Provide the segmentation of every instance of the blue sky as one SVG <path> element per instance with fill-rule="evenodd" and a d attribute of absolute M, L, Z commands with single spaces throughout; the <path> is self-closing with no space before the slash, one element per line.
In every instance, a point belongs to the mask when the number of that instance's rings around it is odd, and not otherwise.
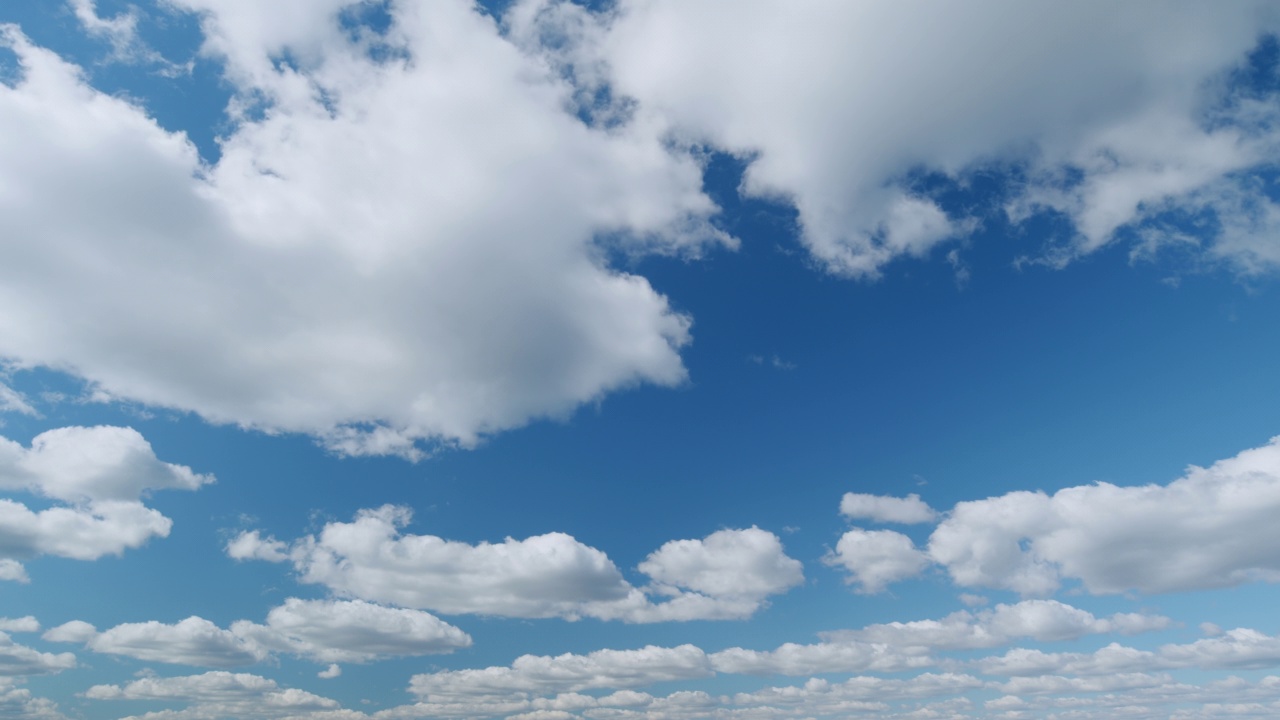
<path fill-rule="evenodd" d="M 0 7 L 0 717 L 154 720 L 486 718 L 624 720 L 635 718 L 1272 718 L 1280 711 L 1280 534 L 1273 519 L 1280 508 L 1280 241 L 1280 18 L 1267 3 L 1140 5 L 722 3 L 620 0 L 616 4 L 181 0 L 136 3 L 51 0 Z"/>

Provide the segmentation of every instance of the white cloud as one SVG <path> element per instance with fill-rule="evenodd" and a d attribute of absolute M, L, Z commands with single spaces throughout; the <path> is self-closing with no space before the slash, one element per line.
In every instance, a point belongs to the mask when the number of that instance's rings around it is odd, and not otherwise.
<path fill-rule="evenodd" d="M 845 581 L 859 586 L 859 592 L 874 593 L 882 591 L 888 584 L 916 576 L 929 565 L 929 559 L 923 552 L 916 548 L 912 540 L 904 534 L 887 530 L 867 530 L 855 528 L 842 535 L 833 553 L 823 559 L 827 564 L 841 566 L 851 574 Z"/>
<path fill-rule="evenodd" d="M 10 720 L 68 720 L 66 716 L 58 711 L 58 705 L 47 698 L 37 697 L 25 688 L 13 686 L 11 678 L 0 678 L 0 717 L 4 717 Z"/>
<path fill-rule="evenodd" d="M 527 0 L 519 13 L 523 35 L 577 39 L 577 48 L 549 50 L 554 60 L 570 63 L 581 78 L 611 83 L 615 94 L 635 100 L 639 112 L 660 116 L 678 134 L 731 151 L 749 161 L 742 192 L 792 202 L 799 212 L 803 242 L 832 272 L 859 277 L 874 276 L 894 258 L 925 255 L 940 243 L 972 230 L 967 218 L 951 217 L 912 188 L 908 175 L 916 171 L 940 173 L 963 183 L 976 168 L 1021 165 L 1027 172 L 1011 203 L 1017 220 L 1030 206 L 1052 207 L 1068 214 L 1080 235 L 1066 256 L 1088 253 L 1115 240 L 1115 230 L 1190 199 L 1188 195 L 1214 182 L 1245 186 L 1233 173 L 1266 167 L 1278 157 L 1274 123 L 1251 132 L 1221 122 L 1210 130 L 1203 122 L 1204 96 L 1278 19 L 1265 3 L 1235 3 L 1226 11 L 1188 1 L 1154 15 L 1149 7 L 1099 2 L 1048 5 L 995 2 L 942 7 L 918 3 L 812 5 L 801 8 L 769 0 L 725 4 L 709 0 L 625 0 L 604 16 L 567 12 L 562 3 Z M 1226 237 L 1211 252 L 1235 254 Z"/>
<path fill-rule="evenodd" d="M 42 634 L 42 639 L 52 642 L 87 643 L 97 635 L 97 630 L 92 624 L 78 620 L 72 620 L 50 629 Z"/>
<path fill-rule="evenodd" d="M 0 499 L 0 579 L 25 582 L 29 579 L 19 560 L 45 554 L 90 561 L 143 545 L 153 537 L 166 537 L 173 523 L 156 510 L 144 506 L 139 499 L 151 489 L 195 489 L 214 480 L 212 476 L 196 474 L 190 468 L 157 460 L 149 443 L 133 429 L 115 427 L 65 427 L 44 432 L 34 438 L 29 449 L 0 437 L 0 490 L 25 491 L 66 503 L 35 512 L 12 499 Z"/>
<path fill-rule="evenodd" d="M 655 582 L 644 590 L 630 584 L 606 554 L 561 532 L 474 545 L 433 536 L 402 533 L 401 529 L 412 519 L 406 507 L 386 506 L 360 511 L 351 523 L 330 522 L 318 533 L 288 545 L 254 531 L 241 533 L 227 544 L 227 554 L 239 559 L 291 560 L 302 582 L 322 584 L 339 595 L 450 614 L 473 614 L 534 618 L 561 617 L 571 619 L 586 617 L 640 623 L 705 619 L 738 619 L 748 617 L 765 605 L 768 596 L 786 591 L 804 580 L 800 562 L 786 556 L 776 535 L 756 528 L 719 531 L 703 539 L 672 541 L 653 553 L 638 567 Z"/>
<path fill-rule="evenodd" d="M 53 674 L 76 666 L 76 657 L 71 653 L 44 653 L 16 643 L 5 632 L 0 632 L 0 677 L 11 677 Z"/>
<path fill-rule="evenodd" d="M 1183 477 L 1167 485 L 1121 487 L 1105 483 L 1065 488 L 1052 495 L 1022 491 L 983 500 L 959 503 L 933 533 L 927 548 L 931 558 L 946 567 L 959 585 L 1007 588 L 1027 595 L 1050 594 L 1065 579 L 1079 579 L 1087 590 L 1101 595 L 1136 590 L 1148 593 L 1230 586 L 1252 581 L 1280 581 L 1280 529 L 1273 520 L 1280 508 L 1280 437 L 1261 447 L 1250 449 L 1205 468 L 1191 466 Z"/>
<path fill-rule="evenodd" d="M 148 720 L 176 720 L 235 717 L 274 718 L 303 717 L 311 711 L 335 710 L 339 707 L 336 701 L 294 688 L 281 688 L 272 680 L 256 675 L 213 671 L 199 675 L 162 678 L 142 678 L 123 685 L 94 685 L 84 692 L 85 697 L 94 700 L 140 700 L 185 701 L 192 704 L 180 711 L 161 711 L 145 714 Z"/>
<path fill-rule="evenodd" d="M 684 588 L 713 597 L 739 597 L 756 600 L 787 591 L 803 582 L 803 568 L 800 562 L 785 555 L 780 539 L 772 533 L 754 527 L 744 530 L 720 530 L 701 540 L 682 540 L 669 542 L 650 555 L 637 568 L 660 584 L 674 588 Z"/>
<path fill-rule="evenodd" d="M 286 544 L 270 536 L 263 538 L 258 530 L 242 532 L 226 544 L 225 550 L 228 556 L 236 560 L 259 560 L 271 562 L 283 562 L 289 559 L 287 552 L 288 548 Z"/>
<path fill-rule="evenodd" d="M 146 661 L 209 667 L 229 667 L 253 664 L 266 660 L 274 653 L 286 653 L 325 663 L 364 663 L 388 657 L 445 653 L 471 646 L 471 638 L 465 632 L 424 611 L 384 607 L 361 601 L 288 599 L 268 613 L 264 625 L 241 619 L 224 629 L 201 617 L 190 617 L 173 625 L 154 621 L 121 624 L 100 633 L 90 624 L 76 620 L 45 632 L 44 639 L 59 642 L 81 642 L 95 652 L 127 656 Z"/>
<path fill-rule="evenodd" d="M 444 653 L 471 646 L 471 638 L 463 631 L 424 611 L 383 607 L 362 601 L 303 600 L 291 598 L 268 613 L 265 626 L 241 620 L 230 627 L 234 634 L 272 650 L 291 653 L 323 662 L 366 662 L 384 657 Z M 337 673 L 321 677 L 336 677 Z"/>
<path fill-rule="evenodd" d="M 913 646 L 952 650 L 995 647 L 1025 638 L 1045 642 L 1075 639 L 1086 635 L 1115 633 L 1132 634 L 1167 628 L 1171 621 L 1167 617 L 1137 613 L 1119 613 L 1106 618 L 1099 618 L 1084 610 L 1053 600 L 1026 600 L 1013 604 L 999 604 L 992 608 L 974 612 L 960 611 L 940 619 L 874 624 L 859 630 L 830 632 L 823 635 L 830 641 L 855 641 L 884 644 L 896 647 Z"/>
<path fill-rule="evenodd" d="M 642 383 L 677 385 L 686 379 L 678 350 L 689 341 L 690 323 L 642 278 L 605 267 L 596 238 L 606 234 L 625 251 L 690 252 L 731 241 L 705 222 L 716 209 L 701 190 L 701 169 L 691 155 L 671 149 L 657 130 L 638 121 L 604 129 L 587 126 L 563 108 L 573 89 L 501 37 L 493 22 L 465 1 L 389 5 L 394 21 L 382 39 L 341 31 L 336 11 L 352 2 L 254 4 L 191 0 L 174 4 L 200 11 L 206 53 L 226 59 L 234 116 L 216 164 L 204 167 L 187 138 L 161 129 L 138 107 L 90 89 L 71 66 L 6 26 L 3 43 L 18 54 L 23 72 L 17 84 L 0 87 L 0 137 L 23 139 L 0 145 L 0 186 L 23 188 L 0 199 L 0 234 L 17 239 L 0 252 L 0 309 L 8 319 L 0 334 L 0 355 L 20 366 L 72 368 L 104 396 L 194 411 L 210 421 L 314 434 L 341 452 L 419 454 L 420 440 L 468 443 L 540 417 L 561 416 L 614 390 Z M 285 54 L 297 61 L 291 66 L 272 61 Z"/>
<path fill-rule="evenodd" d="M 268 654 L 264 648 L 202 618 L 193 616 L 171 625 L 153 621 L 117 625 L 91 638 L 86 646 L 95 652 L 122 655 L 146 661 L 213 667 L 227 667 L 251 664 L 264 660 Z"/>
<path fill-rule="evenodd" d="M 212 476 L 194 473 L 189 467 L 160 461 L 145 438 L 133 428 L 100 426 L 96 427 L 64 427 L 43 432 L 32 439 L 30 449 L 0 437 L 0 490 L 25 490 L 70 503 L 87 503 L 97 501 L 137 501 L 146 491 L 165 489 L 194 490 L 215 480 Z"/>
<path fill-rule="evenodd" d="M 2 382 L 0 382 L 0 413 L 9 412 L 14 412 L 34 416 L 38 414 L 23 395 Z"/>
<path fill-rule="evenodd" d="M 38 632 L 40 629 L 40 624 L 35 617 L 29 615 L 19 618 L 0 618 L 0 632 L 15 633 L 13 632 L 28 633 Z"/>
<path fill-rule="evenodd" d="M 634 650 L 601 650 L 584 655 L 568 654 L 553 657 L 526 655 L 517 658 L 510 667 L 492 667 L 475 670 L 460 670 L 416 675 L 411 679 L 410 690 L 417 695 L 433 700 L 475 696 L 506 695 L 512 693 L 544 694 L 606 688 L 628 688 L 666 681 L 709 677 L 713 674 L 706 653 L 691 644 L 672 648 L 649 646 Z"/>
<path fill-rule="evenodd" d="M 912 524 L 933 522 L 938 514 L 916 494 L 910 494 L 905 498 L 858 493 L 847 493 L 841 498 L 840 513 L 854 519 L 866 519 L 883 523 L 893 523 Z"/>

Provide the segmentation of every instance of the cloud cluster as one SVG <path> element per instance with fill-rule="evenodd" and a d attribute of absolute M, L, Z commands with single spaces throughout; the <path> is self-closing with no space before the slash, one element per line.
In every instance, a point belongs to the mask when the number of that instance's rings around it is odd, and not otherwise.
<path fill-rule="evenodd" d="M 653 129 L 636 123 L 606 129 L 589 126 L 563 108 L 572 90 L 563 80 L 501 38 L 493 23 L 465 1 L 391 5 L 392 21 L 385 34 L 347 32 L 340 13 L 355 2 L 245 4 L 186 0 L 172 4 L 199 14 L 207 56 L 225 62 L 225 79 L 236 95 L 217 163 L 205 164 L 183 134 L 163 130 L 139 107 L 85 85 L 79 70 L 6 25 L 0 43 L 17 54 L 22 74 L 13 85 L 0 85 L 0 137 L 22 139 L 0 144 L 0 186 L 23 189 L 0 195 L 0 234 L 12 239 L 0 252 L 0 356 L 19 366 L 69 367 L 103 395 L 194 411 L 210 421 L 315 434 L 340 452 L 419 454 L 418 440 L 466 443 L 541 416 L 561 415 L 608 392 L 638 383 L 679 384 L 686 378 L 678 349 L 689 341 L 689 322 L 641 277 L 606 268 L 596 240 L 606 234 L 624 251 L 692 252 L 731 241 L 706 223 L 715 208 L 702 192 L 700 168 L 688 153 L 674 152 Z M 109 22 L 90 19 L 90 29 L 118 38 L 131 28 L 127 14 Z M 76 12 L 91 17 L 91 3 L 81 2 Z"/>
<path fill-rule="evenodd" d="M 816 5 L 800 9 L 767 0 L 722 5 L 712 0 L 623 0 L 606 13 L 574 12 L 557 0 L 527 0 L 516 15 L 518 31 L 527 37 L 575 38 L 571 52 L 555 44 L 548 54 L 584 79 L 609 85 L 614 93 L 663 118 L 675 133 L 734 153 L 748 161 L 743 193 L 791 202 L 799 212 L 803 241 L 815 258 L 836 274 L 872 278 L 896 258 L 924 256 L 943 242 L 969 234 L 976 218 L 949 214 L 912 179 L 930 173 L 961 184 L 981 170 L 1020 168 L 1021 186 L 1012 188 L 1007 217 L 1017 221 L 1049 209 L 1070 218 L 1077 234 L 1058 260 L 1093 251 L 1116 240 L 1116 231 L 1177 208 L 1204 206 L 1198 194 L 1229 189 L 1268 209 L 1274 206 L 1241 175 L 1267 167 L 1279 150 L 1274 109 L 1259 103 L 1223 103 L 1233 109 L 1206 120 L 1207 91 L 1227 92 L 1223 78 L 1279 19 L 1265 3 L 1236 3 L 1225 13 L 1188 1 L 1154 18 L 1147 8 L 1091 2 L 1052 6 L 997 2 L 945 9 L 912 2 L 873 7 Z M 1241 241 L 1226 233 L 1207 239 L 1214 252 L 1248 267 L 1274 257 L 1261 233 Z"/>
<path fill-rule="evenodd" d="M 13 499 L 0 498 L 0 579 L 28 581 L 21 561 L 40 555 L 52 555 L 89 561 L 140 546 L 153 537 L 166 537 L 173 523 L 161 513 L 144 505 L 141 499 L 152 490 L 172 489 L 193 490 L 213 481 L 213 476 L 194 473 L 190 468 L 157 460 L 150 444 L 132 428 L 100 427 L 65 427 L 44 432 L 33 438 L 30 448 L 0 437 L 0 491 L 23 492 L 57 501 L 56 506 L 36 511 Z"/>
<path fill-rule="evenodd" d="M 72 621 L 45 632 L 44 640 L 81 643 L 94 652 L 132 657 L 139 660 L 204 667 L 232 667 L 260 663 L 275 653 L 286 653 L 325 663 L 362 663 L 388 657 L 445 653 L 472 645 L 470 635 L 430 614 L 419 610 L 389 608 L 361 601 L 307 600 L 291 598 L 269 612 L 264 625 L 241 619 L 224 629 L 201 617 L 190 617 L 172 625 L 155 621 L 122 624 L 100 632 L 84 621 Z"/>
<path fill-rule="evenodd" d="M 804 581 L 801 562 L 786 556 L 778 536 L 758 528 L 718 531 L 703 539 L 671 541 L 647 557 L 638 569 L 654 581 L 645 590 L 631 585 L 606 554 L 561 532 L 473 545 L 429 535 L 406 534 L 401 530 L 412 518 L 408 507 L 386 506 L 360 511 L 352 522 L 329 522 L 319 533 L 288 544 L 255 531 L 242 532 L 226 545 L 230 557 L 292 563 L 301 582 L 321 584 L 339 595 L 450 614 L 473 614 L 533 618 L 560 617 L 571 619 L 586 617 L 633 622 L 746 618 L 763 606 L 771 595 L 782 593 Z"/>
<path fill-rule="evenodd" d="M 1191 467 L 1184 476 L 1166 485 L 1122 487 L 1104 483 L 1066 488 L 1051 495 L 1039 492 L 1018 492 L 956 505 L 934 532 L 927 547 L 930 557 L 944 566 L 958 585 L 1004 588 L 1035 596 L 1055 591 L 1064 579 L 1078 579 L 1091 594 L 1112 594 L 1133 590 L 1148 593 L 1231 586 L 1251 581 L 1280 581 L 1280 561 L 1273 549 L 1280 546 L 1280 530 L 1272 520 L 1280 510 L 1280 437 L 1216 463 L 1207 468 Z"/>
<path fill-rule="evenodd" d="M 1280 440 L 1277 436 L 1261 447 L 1249 449 L 1204 468 L 1191 466 L 1182 477 L 1166 485 L 1119 486 L 1108 483 L 1068 487 L 1052 493 L 1024 491 L 959 503 L 944 515 L 922 549 L 908 536 L 894 531 L 853 529 L 844 534 L 825 562 L 844 568 L 862 592 L 879 592 L 892 582 L 916 576 L 933 564 L 942 567 L 958 586 L 1008 589 L 1026 596 L 1048 596 L 1068 580 L 1079 581 L 1091 594 L 1154 593 L 1233 586 L 1252 581 L 1280 582 L 1280 559 L 1273 550 L 1280 545 L 1280 530 L 1272 520 L 1280 509 Z M 885 516 L 880 508 L 904 508 L 912 499 L 854 496 L 859 517 Z"/>

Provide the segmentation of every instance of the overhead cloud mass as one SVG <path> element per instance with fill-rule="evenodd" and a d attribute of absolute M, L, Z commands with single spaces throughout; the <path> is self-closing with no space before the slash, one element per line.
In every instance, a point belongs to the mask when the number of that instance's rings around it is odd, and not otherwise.
<path fill-rule="evenodd" d="M 1267 3 L 1181 3 L 1152 23 L 1145 8 L 1096 1 L 1049 6 L 994 2 L 964 8 L 897 3 L 876 7 L 628 0 L 602 12 L 555 0 L 518 1 L 496 22 L 463 1 L 388 4 L 386 29 L 349 32 L 365 6 L 355 0 L 255 6 L 218 0 L 178 0 L 171 7 L 195 13 L 204 34 L 203 54 L 219 62 L 233 97 L 217 162 L 205 163 L 185 136 L 159 127 L 143 108 L 91 88 L 72 65 L 6 26 L 2 38 L 22 67 L 0 96 L 0 186 L 22 189 L 0 195 L 0 232 L 10 239 L 0 256 L 0 355 L 15 366 L 67 368 L 104 396 L 193 411 L 214 422 L 313 434 L 339 453 L 422 455 L 423 441 L 471 444 L 489 434 L 555 415 L 632 384 L 682 384 L 691 321 L 641 277 L 609 267 L 601 250 L 691 254 L 736 243 L 710 223 L 719 210 L 704 192 L 696 146 L 732 153 L 748 162 L 741 192 L 795 205 L 803 243 L 822 266 L 839 275 L 871 278 L 902 256 L 922 257 L 985 221 L 944 207 L 916 182 L 921 172 L 961 184 L 988 166 L 1013 167 L 1025 181 L 1007 191 L 1002 211 L 1014 222 L 1049 211 L 1071 219 L 1075 234 L 1039 253 L 1056 264 L 1115 242 L 1126 227 L 1142 252 L 1187 240 L 1165 217 L 1178 210 L 1222 218 L 1203 253 L 1252 274 L 1276 267 L 1270 236 L 1280 212 L 1247 178 L 1279 156 L 1272 106 L 1228 89 L 1226 77 L 1277 18 Z M 87 31 L 143 54 L 133 14 L 102 18 L 81 1 L 74 9 Z M 28 407 L 5 394 L 5 407 Z"/>

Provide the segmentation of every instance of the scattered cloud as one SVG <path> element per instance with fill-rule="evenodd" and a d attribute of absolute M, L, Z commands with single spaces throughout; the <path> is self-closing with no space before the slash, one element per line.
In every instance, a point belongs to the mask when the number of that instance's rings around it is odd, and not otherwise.
<path fill-rule="evenodd" d="M 846 583 L 858 585 L 858 591 L 864 593 L 876 593 L 882 591 L 891 583 L 917 576 L 930 564 L 928 556 L 916 547 L 910 537 L 896 531 L 853 528 L 843 534 L 834 551 L 825 557 L 824 561 L 829 565 L 842 567 L 850 573 Z"/>
<path fill-rule="evenodd" d="M 863 519 L 883 523 L 915 524 L 933 522 L 937 517 L 937 513 L 917 495 L 913 493 L 904 498 L 858 493 L 847 493 L 841 498 L 840 513 L 852 519 Z"/>
<path fill-rule="evenodd" d="M 758 528 L 719 531 L 703 539 L 672 541 L 648 556 L 637 568 L 654 582 L 643 590 L 630 584 L 606 554 L 563 533 L 550 533 L 519 540 L 508 538 L 500 543 L 468 544 L 428 535 L 404 534 L 401 529 L 411 520 L 411 510 L 402 506 L 361 510 L 351 523 L 330 522 L 317 534 L 287 544 L 254 531 L 245 531 L 228 542 L 227 553 L 234 558 L 292 562 L 301 582 L 322 584 L 339 595 L 450 614 L 472 614 L 533 618 L 560 617 L 570 619 L 586 617 L 639 623 L 704 619 L 738 619 L 748 617 L 765 605 L 768 596 L 785 592 L 803 581 L 802 564 L 785 554 L 778 536 Z"/>
<path fill-rule="evenodd" d="M 13 499 L 0 499 L 0 579 L 26 582 L 29 578 L 19 561 L 40 555 L 52 555 L 89 561 L 141 546 L 153 537 L 167 537 L 173 522 L 141 501 L 149 490 L 166 489 L 194 490 L 213 481 L 213 476 L 194 473 L 189 467 L 158 461 L 149 443 L 132 428 L 104 427 L 65 427 L 38 434 L 28 448 L 0 437 L 0 490 L 25 492 L 64 503 L 36 511 Z"/>

